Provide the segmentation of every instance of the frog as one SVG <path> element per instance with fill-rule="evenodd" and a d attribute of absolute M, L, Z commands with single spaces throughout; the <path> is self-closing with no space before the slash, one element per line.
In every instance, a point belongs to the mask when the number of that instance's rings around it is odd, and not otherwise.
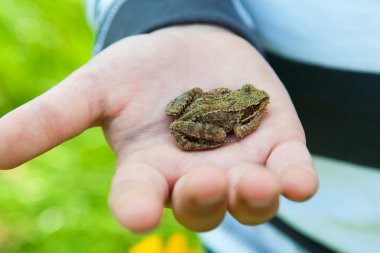
<path fill-rule="evenodd" d="M 269 102 L 269 95 L 263 90 L 257 89 L 251 84 L 245 84 L 240 88 L 234 91 L 224 87 L 212 89 L 206 92 L 198 87 L 193 88 L 185 92 L 169 102 L 166 107 L 166 115 L 173 117 L 173 121 L 170 123 L 169 130 L 180 148 L 186 151 L 209 149 L 216 148 L 228 143 L 244 138 L 255 130 L 258 126 L 267 109 Z"/>

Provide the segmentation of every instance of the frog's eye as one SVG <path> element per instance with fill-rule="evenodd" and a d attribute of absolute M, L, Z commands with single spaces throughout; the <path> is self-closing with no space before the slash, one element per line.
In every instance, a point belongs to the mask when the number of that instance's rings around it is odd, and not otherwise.
<path fill-rule="evenodd" d="M 252 84 L 245 84 L 242 86 L 242 90 L 246 92 L 252 92 L 250 91 L 254 90 L 254 88 Z"/>

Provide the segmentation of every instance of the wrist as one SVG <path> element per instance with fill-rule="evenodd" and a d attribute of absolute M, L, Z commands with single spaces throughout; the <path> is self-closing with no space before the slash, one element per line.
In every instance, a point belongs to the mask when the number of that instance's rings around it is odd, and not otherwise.
<path fill-rule="evenodd" d="M 155 30 L 151 34 L 155 36 L 164 37 L 172 37 L 177 40 L 181 41 L 182 44 L 187 45 L 192 48 L 197 48 L 200 50 L 203 48 L 212 48 L 212 45 L 218 45 L 218 49 L 219 48 L 226 53 L 228 48 L 232 48 L 236 47 L 245 48 L 248 50 L 255 50 L 252 44 L 240 36 L 236 34 L 232 31 L 224 27 L 219 26 L 210 24 L 192 24 L 190 25 L 177 25 L 163 28 Z"/>
<path fill-rule="evenodd" d="M 174 33 L 178 34 L 185 33 L 189 33 L 196 34 L 194 33 L 203 34 L 213 34 L 224 33 L 233 34 L 233 32 L 228 29 L 221 26 L 219 26 L 211 24 L 190 24 L 188 25 L 177 25 L 161 28 L 156 30 L 151 33 L 154 34 L 158 34 L 164 32 Z"/>
<path fill-rule="evenodd" d="M 119 40 L 129 36 L 147 33 L 166 27 L 170 27 L 179 25 L 194 24 L 208 24 L 216 26 L 224 27 L 244 38 L 252 44 L 256 42 L 251 29 L 247 27 L 237 12 L 232 1 L 228 0 L 224 1 L 214 0 L 191 0 L 193 1 L 181 0 L 176 1 L 166 0 L 159 1 L 153 0 L 128 0 L 117 6 L 107 14 L 106 19 L 100 28 L 95 51 L 103 49 Z"/>

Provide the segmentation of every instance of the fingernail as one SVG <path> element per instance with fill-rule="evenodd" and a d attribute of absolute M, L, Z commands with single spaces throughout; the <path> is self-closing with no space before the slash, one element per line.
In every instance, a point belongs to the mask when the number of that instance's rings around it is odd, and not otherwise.
<path fill-rule="evenodd" d="M 221 196 L 210 197 L 212 198 L 201 199 L 197 200 L 197 203 L 201 205 L 208 206 L 217 205 L 215 204 L 221 203 L 224 199 L 224 195 L 219 195 Z"/>
<path fill-rule="evenodd" d="M 251 207 L 256 208 L 262 208 L 270 206 L 272 204 L 272 200 L 251 200 L 249 201 L 248 202 L 248 203 Z"/>

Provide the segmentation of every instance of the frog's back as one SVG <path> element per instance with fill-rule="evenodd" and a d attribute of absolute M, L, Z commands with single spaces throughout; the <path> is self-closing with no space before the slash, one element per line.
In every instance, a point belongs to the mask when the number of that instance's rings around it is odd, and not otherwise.
<path fill-rule="evenodd" d="M 207 106 L 203 99 L 201 98 L 199 98 L 194 101 L 186 108 L 185 109 L 183 113 L 179 118 L 179 120 L 194 120 L 199 117 L 199 116 L 204 114 L 205 111 Z"/>
<path fill-rule="evenodd" d="M 183 114 L 183 118 L 187 120 L 192 119 L 203 117 L 205 114 L 216 111 L 236 112 L 241 111 L 249 107 L 258 105 L 264 101 L 269 99 L 268 95 L 265 91 L 257 89 L 252 85 L 246 84 L 240 89 L 230 92 L 223 94 L 216 94 L 204 95 L 196 100 L 190 105 L 185 110 Z"/>

